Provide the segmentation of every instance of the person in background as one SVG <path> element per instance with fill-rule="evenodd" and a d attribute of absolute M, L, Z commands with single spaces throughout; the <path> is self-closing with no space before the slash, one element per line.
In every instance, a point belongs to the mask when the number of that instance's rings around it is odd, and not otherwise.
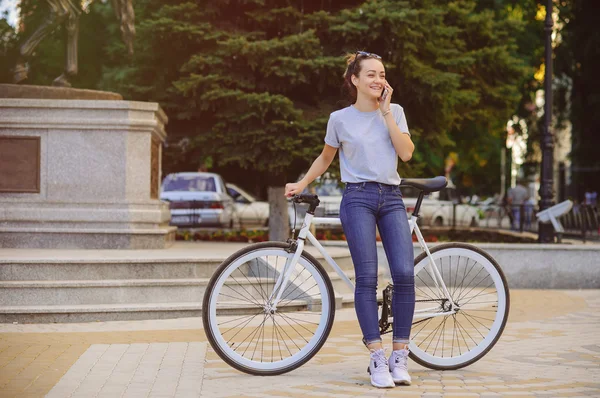
<path fill-rule="evenodd" d="M 521 218 L 521 209 L 525 204 L 530 197 L 528 190 L 524 185 L 524 179 L 517 179 L 517 185 L 509 190 L 507 196 L 507 200 L 508 204 L 511 208 L 512 213 L 513 217 L 512 224 L 512 230 L 520 230 Z"/>

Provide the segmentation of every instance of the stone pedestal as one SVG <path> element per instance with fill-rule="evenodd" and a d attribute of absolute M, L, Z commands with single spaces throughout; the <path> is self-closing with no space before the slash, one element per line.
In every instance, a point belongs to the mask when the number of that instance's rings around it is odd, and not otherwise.
<path fill-rule="evenodd" d="M 168 226 L 170 215 L 168 206 L 159 200 L 162 144 L 166 136 L 164 126 L 168 119 L 158 104 L 117 100 L 107 100 L 0 98 L 0 248 L 78 248 L 99 249 L 163 248 L 173 241 L 175 228 Z"/>

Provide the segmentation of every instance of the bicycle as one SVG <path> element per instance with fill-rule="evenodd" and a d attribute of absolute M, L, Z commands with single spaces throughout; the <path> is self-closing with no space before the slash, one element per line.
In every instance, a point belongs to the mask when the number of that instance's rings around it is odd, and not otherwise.
<path fill-rule="evenodd" d="M 204 328 L 209 342 L 217 354 L 227 363 L 238 370 L 255 375 L 277 375 L 296 369 L 311 359 L 324 344 L 332 328 L 335 312 L 335 294 L 330 280 L 322 265 L 310 254 L 303 250 L 307 240 L 321 253 L 326 261 L 353 291 L 354 284 L 309 230 L 312 222 L 340 223 L 339 219 L 332 220 L 315 218 L 314 213 L 319 203 L 317 195 L 303 194 L 292 197 L 295 203 L 309 203 L 309 208 L 297 238 L 282 242 L 268 242 L 253 244 L 234 253 L 219 266 L 207 286 L 202 307 Z M 490 255 L 473 245 L 462 243 L 441 244 L 429 249 L 416 222 L 424 195 L 444 188 L 448 182 L 444 176 L 428 179 L 403 179 L 400 186 L 412 186 L 420 191 L 416 205 L 409 221 L 411 232 L 415 234 L 423 252 L 415 258 L 415 279 L 416 305 L 411 338 L 409 346 L 411 359 L 424 366 L 438 370 L 460 369 L 480 359 L 496 344 L 504 329 L 508 316 L 510 299 L 506 279 L 500 267 Z M 389 333 L 393 323 L 391 301 L 393 286 L 389 285 L 383 291 L 382 298 L 378 300 L 380 315 L 379 325 L 381 334 Z"/>

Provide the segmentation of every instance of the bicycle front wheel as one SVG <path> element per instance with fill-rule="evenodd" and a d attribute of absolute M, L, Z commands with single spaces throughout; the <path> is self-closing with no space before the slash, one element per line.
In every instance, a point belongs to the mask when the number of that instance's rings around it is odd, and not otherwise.
<path fill-rule="evenodd" d="M 505 276 L 496 261 L 484 251 L 472 245 L 460 243 L 450 243 L 436 246 L 430 251 L 436 267 L 457 309 L 456 313 L 450 314 L 451 304 L 444 293 L 440 282 L 436 277 L 428 256 L 425 252 L 415 258 L 415 284 L 416 302 L 415 315 L 411 332 L 410 353 L 412 360 L 424 366 L 438 370 L 458 369 L 473 363 L 483 357 L 495 344 L 503 332 L 509 314 L 509 291 Z M 445 312 L 449 315 L 431 316 Z"/>
<path fill-rule="evenodd" d="M 203 301 L 203 324 L 209 342 L 218 355 L 231 366 L 246 373 L 257 375 L 278 375 L 293 370 L 310 360 L 324 344 L 333 324 L 335 309 L 335 299 L 331 282 L 319 262 L 307 252 L 303 252 L 297 263 L 291 270 L 289 281 L 274 312 L 271 307 L 271 297 L 275 289 L 277 280 L 290 263 L 294 254 L 287 251 L 290 245 L 280 242 L 265 242 L 249 246 L 235 253 L 221 264 L 209 282 Z"/>

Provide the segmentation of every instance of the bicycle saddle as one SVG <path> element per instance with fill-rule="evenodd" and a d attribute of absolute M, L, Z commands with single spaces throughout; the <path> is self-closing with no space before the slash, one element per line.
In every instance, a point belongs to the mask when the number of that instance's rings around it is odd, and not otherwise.
<path fill-rule="evenodd" d="M 400 186 L 410 186 L 423 191 L 423 192 L 428 193 L 439 191 L 447 186 L 448 182 L 445 176 L 439 176 L 434 178 L 424 179 L 402 179 Z"/>

